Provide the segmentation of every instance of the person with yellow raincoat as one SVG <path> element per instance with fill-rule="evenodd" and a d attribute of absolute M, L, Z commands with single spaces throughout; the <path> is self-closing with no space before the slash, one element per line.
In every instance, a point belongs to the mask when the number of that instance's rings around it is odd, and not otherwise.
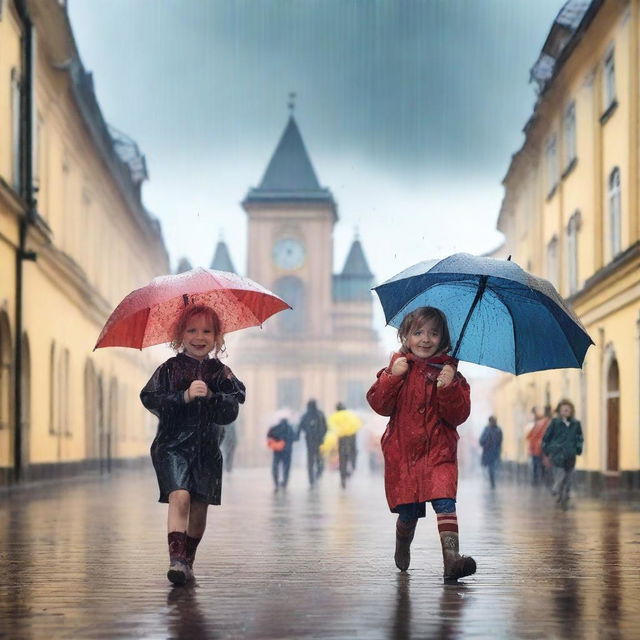
<path fill-rule="evenodd" d="M 356 441 L 356 434 L 362 425 L 362 421 L 353 411 L 347 410 L 343 403 L 337 403 L 335 412 L 328 417 L 328 424 L 329 432 L 326 434 L 331 438 L 328 433 L 333 431 L 338 440 L 338 452 L 340 477 L 342 489 L 346 488 L 346 484 L 347 478 L 354 472 L 356 465 L 357 452 Z"/>

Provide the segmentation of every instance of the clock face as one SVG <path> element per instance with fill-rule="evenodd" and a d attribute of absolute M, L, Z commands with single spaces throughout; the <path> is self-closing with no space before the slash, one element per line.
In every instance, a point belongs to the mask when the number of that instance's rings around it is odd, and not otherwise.
<path fill-rule="evenodd" d="M 305 256 L 305 249 L 301 242 L 294 238 L 282 238 L 276 242 L 273 248 L 273 258 L 275 263 L 280 269 L 287 270 L 294 270 L 299 268 L 304 264 Z"/>

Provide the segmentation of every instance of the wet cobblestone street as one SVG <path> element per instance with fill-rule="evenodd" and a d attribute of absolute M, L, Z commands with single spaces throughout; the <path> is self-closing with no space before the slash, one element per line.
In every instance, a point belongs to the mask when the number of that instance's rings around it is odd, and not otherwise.
<path fill-rule="evenodd" d="M 274 494 L 268 469 L 237 470 L 225 478 L 222 507 L 211 508 L 208 529 L 196 559 L 197 586 L 172 588 L 166 579 L 166 505 L 158 505 L 154 473 L 149 469 L 0 493 L 0 638 L 186 638 L 608 638 L 639 638 L 640 630 L 640 503 L 578 497 L 568 512 L 558 511 L 545 491 L 505 483 L 492 493 L 480 477 L 462 481 L 458 504 L 462 551 L 477 558 L 479 572 L 458 585 L 444 585 L 435 516 L 431 513 L 418 525 L 409 573 L 401 575 L 393 565 L 394 518 L 386 508 L 381 477 L 361 469 L 343 493 L 335 473 L 326 474 L 317 490 L 309 491 L 303 470 L 295 469 L 288 492 Z"/>

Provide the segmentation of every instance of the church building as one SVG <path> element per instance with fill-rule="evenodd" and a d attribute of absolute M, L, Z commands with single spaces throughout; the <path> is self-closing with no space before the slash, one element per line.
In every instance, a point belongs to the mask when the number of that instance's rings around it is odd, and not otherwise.
<path fill-rule="evenodd" d="M 279 409 L 296 416 L 303 411 L 309 399 L 316 399 L 320 408 L 329 415 L 340 401 L 352 410 L 369 412 L 365 394 L 386 358 L 373 325 L 373 279 L 359 237 L 354 238 L 341 273 L 333 274 L 333 231 L 338 219 L 337 204 L 330 190 L 320 186 L 295 119 L 292 114 L 258 187 L 250 188 L 242 204 L 248 218 L 247 275 L 283 298 L 293 309 L 282 312 L 267 321 L 264 326 L 227 336 L 230 351 L 229 364 L 247 386 L 248 394 L 238 422 L 239 455 L 243 464 L 262 463 L 268 454 L 264 445 L 266 430 Z M 232 262 L 226 243 L 220 239 L 210 267 L 229 271 Z"/>

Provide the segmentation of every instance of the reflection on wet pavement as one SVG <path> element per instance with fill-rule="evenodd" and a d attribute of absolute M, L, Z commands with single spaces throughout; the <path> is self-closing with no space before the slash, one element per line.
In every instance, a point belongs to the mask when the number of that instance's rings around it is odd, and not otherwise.
<path fill-rule="evenodd" d="M 0 493 L 0 638 L 335 638 L 640 638 L 640 504 L 636 501 L 577 498 L 569 511 L 557 510 L 545 490 L 505 484 L 492 493 L 479 478 L 463 481 L 458 503 L 462 551 L 476 557 L 479 573 L 457 585 L 444 584 L 435 516 L 431 513 L 418 524 L 409 573 L 399 573 L 393 564 L 394 517 L 387 511 L 381 478 L 362 470 L 343 493 L 334 474 L 327 474 L 319 488 L 309 491 L 303 471 L 295 469 L 287 492 L 272 493 L 268 470 L 238 470 L 224 480 L 223 507 L 210 510 L 209 527 L 196 559 L 197 585 L 173 588 L 166 582 L 165 506 L 157 504 L 153 473 L 147 471 Z"/>

